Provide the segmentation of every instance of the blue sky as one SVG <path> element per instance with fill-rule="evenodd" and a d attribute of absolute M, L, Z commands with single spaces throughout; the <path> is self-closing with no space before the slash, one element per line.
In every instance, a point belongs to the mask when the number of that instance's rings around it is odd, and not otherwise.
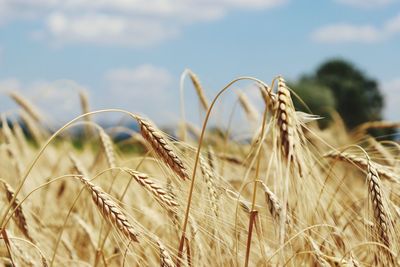
<path fill-rule="evenodd" d="M 400 29 L 400 0 L 328 0 L 322 1 L 300 0 L 131 0 L 35 0 L 0 0 L 0 112 L 12 112 L 16 106 L 6 96 L 7 90 L 18 90 L 40 106 L 44 112 L 59 122 L 72 118 L 79 113 L 78 91 L 82 89 L 89 91 L 92 109 L 107 108 L 121 108 L 146 114 L 158 123 L 175 122 L 179 111 L 179 77 L 185 68 L 190 68 L 199 76 L 210 97 L 236 76 L 251 75 L 268 82 L 277 75 L 282 75 L 289 80 L 294 80 L 302 74 L 311 72 L 324 60 L 333 57 L 342 57 L 351 61 L 370 76 L 377 79 L 387 99 L 386 119 L 400 120 Z M 186 82 L 186 95 L 189 118 L 195 119 L 198 105 L 191 84 Z M 247 84 L 243 83 L 241 88 L 246 88 Z"/>

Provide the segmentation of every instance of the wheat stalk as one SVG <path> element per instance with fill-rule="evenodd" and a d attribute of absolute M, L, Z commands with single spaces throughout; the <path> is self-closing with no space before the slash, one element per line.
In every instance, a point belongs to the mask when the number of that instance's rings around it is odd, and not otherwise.
<path fill-rule="evenodd" d="M 139 117 L 136 117 L 141 129 L 141 133 L 144 138 L 150 145 L 154 151 L 180 178 L 184 180 L 189 179 L 188 172 L 187 174 L 187 169 L 184 165 L 182 161 L 173 150 L 164 137 L 151 123 L 144 119 Z"/>
<path fill-rule="evenodd" d="M 71 161 L 76 172 L 84 177 L 88 178 L 89 176 L 88 170 L 84 167 L 82 163 L 71 153 L 69 153 L 69 157 Z"/>
<path fill-rule="evenodd" d="M 277 97 L 269 88 L 261 84 L 257 83 L 260 92 L 265 104 L 270 112 L 274 113 L 276 109 L 276 105 Z"/>

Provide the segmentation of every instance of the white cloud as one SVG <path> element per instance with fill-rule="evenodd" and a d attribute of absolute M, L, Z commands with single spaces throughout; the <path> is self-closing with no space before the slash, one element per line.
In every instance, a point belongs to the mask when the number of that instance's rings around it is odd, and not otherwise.
<path fill-rule="evenodd" d="M 84 90 L 90 93 L 90 105 L 92 110 L 115 108 L 119 108 L 133 112 L 141 113 L 150 118 L 157 118 L 157 121 L 162 123 L 174 121 L 178 114 L 178 105 L 176 97 L 176 92 L 178 92 L 177 82 L 166 69 L 148 64 L 144 64 L 131 69 L 122 68 L 108 71 L 103 77 L 105 86 L 101 88 L 87 88 L 73 80 L 57 80 L 53 81 L 39 80 L 27 82 L 12 78 L 0 80 L 0 96 L 2 100 L 2 104 L 0 107 L 0 113 L 5 112 L 9 114 L 14 113 L 18 110 L 17 106 L 7 94 L 11 91 L 18 91 L 37 107 L 46 118 L 50 125 L 61 125 L 80 114 L 81 110 L 79 98 L 79 91 Z M 106 120 L 111 118 L 115 122 L 116 118 L 121 118 L 120 114 L 116 117 L 115 114 L 102 114 L 97 117 Z"/>
<path fill-rule="evenodd" d="M 57 124 L 66 122 L 66 118 L 72 118 L 80 114 L 80 109 L 78 96 L 79 90 L 86 90 L 83 86 L 71 80 L 41 81 L 35 81 L 27 83 L 22 82 L 14 78 L 11 78 L 0 81 L 0 94 L 3 100 L 0 112 L 16 111 L 16 104 L 6 95 L 11 91 L 15 91 L 19 92 L 28 99 L 43 112 L 40 112 L 51 122 L 57 122 Z"/>
<path fill-rule="evenodd" d="M 108 85 L 107 100 L 115 104 L 120 108 L 126 109 L 135 112 L 139 112 L 145 114 L 151 118 L 166 118 L 176 111 L 174 107 L 176 93 L 178 89 L 174 80 L 172 76 L 166 69 L 146 64 L 130 69 L 116 69 L 108 71 L 104 77 Z M 172 93 L 171 90 L 177 90 Z M 105 106 L 109 105 L 108 102 Z"/>
<path fill-rule="evenodd" d="M 5 93 L 11 90 L 15 90 L 20 88 L 21 85 L 18 79 L 14 78 L 9 78 L 0 81 L 0 91 L 1 93 Z"/>
<path fill-rule="evenodd" d="M 124 91 L 124 94 L 129 94 L 130 96 L 149 95 L 163 93 L 165 93 L 165 90 L 170 86 L 173 79 L 170 73 L 165 69 L 148 64 L 145 64 L 132 69 L 116 69 L 108 71 L 105 75 L 105 79 L 110 85 L 112 89 Z"/>
<path fill-rule="evenodd" d="M 384 30 L 389 34 L 393 34 L 400 33 L 400 14 L 395 17 L 391 19 L 390 19 L 386 22 L 384 26 Z"/>
<path fill-rule="evenodd" d="M 141 46 L 140 45 L 154 44 L 170 38 L 175 38 L 187 26 L 193 23 L 204 22 L 220 19 L 229 12 L 236 9 L 253 9 L 270 8 L 284 3 L 286 0 L 174 0 L 167 1 L 163 0 L 37 0 L 0 0 L 0 24 L 15 20 L 28 19 L 41 22 L 46 27 L 37 29 L 35 36 L 40 36 L 57 43 L 86 43 Z"/>
<path fill-rule="evenodd" d="M 382 86 L 385 97 L 386 106 L 384 114 L 386 119 L 395 121 L 399 121 L 400 119 L 400 112 L 399 108 L 400 104 L 400 78 L 396 78 L 386 82 L 383 82 Z"/>
<path fill-rule="evenodd" d="M 397 16 L 386 21 L 383 26 L 379 27 L 372 25 L 356 25 L 345 23 L 341 23 L 323 26 L 315 30 L 311 35 L 312 40 L 318 43 L 326 43 L 330 44 L 339 43 L 372 43 L 384 41 L 400 33 L 400 15 Z"/>
<path fill-rule="evenodd" d="M 99 14 L 92 14 L 79 17 L 69 16 L 59 13 L 55 13 L 50 15 L 46 23 L 46 31 L 49 37 L 59 43 L 72 43 L 76 42 L 87 43 L 107 44 L 130 45 L 141 46 L 156 43 L 162 40 L 172 38 L 178 35 L 178 30 L 172 26 L 168 26 L 157 21 L 150 21 L 134 19 L 130 19 L 123 17 L 114 16 Z"/>
<path fill-rule="evenodd" d="M 379 31 L 375 28 L 371 26 L 357 26 L 349 24 L 337 24 L 335 25 L 330 25 L 322 27 L 316 30 L 312 35 L 312 39 L 317 42 L 326 43 L 336 43 L 357 42 L 366 43 L 375 42 L 380 39 L 380 35 Z"/>
<path fill-rule="evenodd" d="M 373 8 L 377 7 L 386 6 L 396 1 L 394 0 L 335 0 L 339 3 L 359 8 Z"/>

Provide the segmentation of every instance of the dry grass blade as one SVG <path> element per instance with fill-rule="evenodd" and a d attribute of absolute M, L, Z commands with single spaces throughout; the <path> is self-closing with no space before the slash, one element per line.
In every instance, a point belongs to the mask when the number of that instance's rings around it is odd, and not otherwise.
<path fill-rule="evenodd" d="M 187 169 L 184 165 L 182 161 L 173 150 L 164 137 L 152 124 L 143 118 L 137 117 L 137 120 L 139 124 L 141 129 L 141 133 L 144 138 L 151 146 L 156 154 L 183 180 L 189 179 L 188 172 L 187 174 Z"/>
<path fill-rule="evenodd" d="M 141 186 L 145 187 L 148 191 L 152 193 L 152 195 L 168 208 L 168 209 L 176 212 L 176 207 L 180 206 L 179 205 L 175 200 L 173 196 L 171 195 L 153 180 L 149 178 L 147 174 L 131 170 L 132 169 L 124 169 L 124 172 L 125 171 L 131 175 Z"/>
<path fill-rule="evenodd" d="M 24 235 L 27 238 L 33 243 L 34 243 L 34 241 L 29 232 L 26 218 L 23 211 L 22 207 L 19 202 L 17 198 L 15 198 L 15 200 L 12 204 L 12 210 L 14 210 L 13 217 L 14 220 L 16 224 L 19 229 Z M 1 179 L 0 180 L 3 183 L 6 194 L 6 197 L 9 202 L 13 199 L 15 195 L 14 191 L 10 185 L 5 181 Z"/>
<path fill-rule="evenodd" d="M 98 208 L 100 212 L 103 216 L 108 222 L 119 230 L 124 236 L 133 241 L 138 242 L 138 235 L 135 231 L 133 227 L 116 203 L 103 191 L 100 187 L 96 186 L 84 177 L 82 176 L 78 178 L 86 187 L 90 191 L 93 200 Z"/>

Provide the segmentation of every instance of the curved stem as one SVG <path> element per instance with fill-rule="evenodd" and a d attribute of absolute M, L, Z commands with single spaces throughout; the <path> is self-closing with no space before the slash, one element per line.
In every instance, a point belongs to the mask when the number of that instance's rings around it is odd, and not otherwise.
<path fill-rule="evenodd" d="M 203 124 L 201 133 L 197 150 L 193 172 L 191 179 L 191 183 L 188 198 L 187 204 L 181 237 L 178 252 L 177 263 L 177 267 L 180 267 L 181 263 L 182 253 L 184 245 L 187 225 L 188 221 L 191 202 L 194 186 L 197 168 L 200 155 L 200 152 L 204 137 L 206 127 L 213 107 L 220 96 L 232 85 L 237 82 L 241 80 L 251 80 L 259 83 L 264 85 L 265 83 L 258 79 L 251 77 L 244 76 L 246 77 L 241 77 L 237 78 L 230 82 L 221 90 L 219 92 L 215 97 L 212 102 L 208 110 L 205 118 Z"/>

